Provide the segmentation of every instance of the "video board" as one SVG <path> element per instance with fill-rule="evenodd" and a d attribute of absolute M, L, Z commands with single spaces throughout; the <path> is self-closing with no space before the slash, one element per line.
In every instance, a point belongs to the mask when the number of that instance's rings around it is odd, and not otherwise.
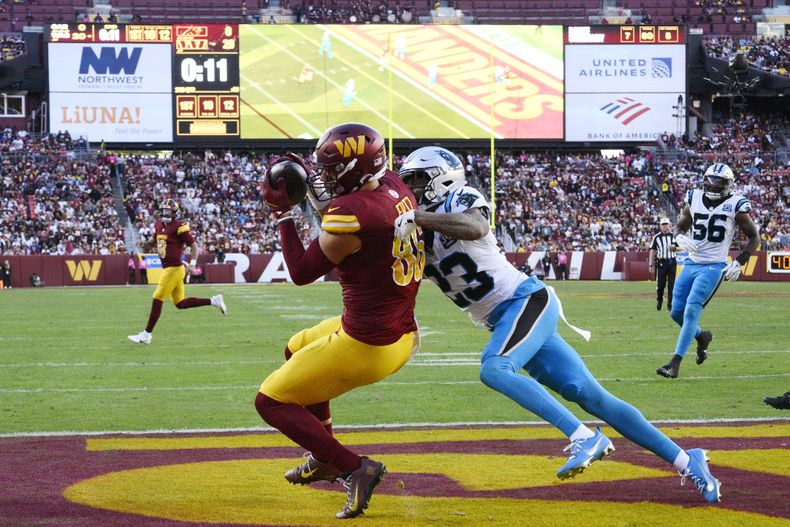
<path fill-rule="evenodd" d="M 489 139 L 568 141 L 642 141 L 676 128 L 673 108 L 679 95 L 685 96 L 685 33 L 678 26 L 557 26 L 419 25 L 51 24 L 48 29 L 49 109 L 50 131 L 65 130 L 95 141 L 131 143 L 192 143 L 206 141 L 231 144 L 259 140 L 316 139 L 329 126 L 346 121 L 362 121 L 397 139 Z"/>
<path fill-rule="evenodd" d="M 685 33 L 677 26 L 578 26 L 565 29 L 565 140 L 590 142 L 653 141 L 664 131 L 677 132 L 678 97 L 686 98 L 686 58 Z M 685 124 L 681 119 L 682 127 L 681 133 L 685 131 Z"/>

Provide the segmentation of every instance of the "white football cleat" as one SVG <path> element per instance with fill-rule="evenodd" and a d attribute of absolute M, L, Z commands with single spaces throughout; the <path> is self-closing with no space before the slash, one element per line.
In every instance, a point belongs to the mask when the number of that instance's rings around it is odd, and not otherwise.
<path fill-rule="evenodd" d="M 152 340 L 152 334 L 144 330 L 138 334 L 134 335 L 128 335 L 128 339 L 136 343 L 147 344 L 145 345 L 151 344 Z"/>
<path fill-rule="evenodd" d="M 215 307 L 225 316 L 227 315 L 227 308 L 224 302 L 224 298 L 222 294 L 211 297 L 210 302 L 211 300 L 211 305 Z"/>

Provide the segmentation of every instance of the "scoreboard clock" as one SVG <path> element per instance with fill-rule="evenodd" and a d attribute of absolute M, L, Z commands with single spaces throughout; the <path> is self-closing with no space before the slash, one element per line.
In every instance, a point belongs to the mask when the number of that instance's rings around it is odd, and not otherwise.
<path fill-rule="evenodd" d="M 776 274 L 785 273 L 790 273 L 790 252 L 768 252 L 767 263 L 767 272 Z"/>
<path fill-rule="evenodd" d="M 238 26 L 228 24 L 217 24 L 195 25 L 173 25 L 174 59 L 173 83 L 174 97 L 175 140 L 193 140 L 201 138 L 238 137 L 240 129 L 239 124 L 239 61 Z"/>

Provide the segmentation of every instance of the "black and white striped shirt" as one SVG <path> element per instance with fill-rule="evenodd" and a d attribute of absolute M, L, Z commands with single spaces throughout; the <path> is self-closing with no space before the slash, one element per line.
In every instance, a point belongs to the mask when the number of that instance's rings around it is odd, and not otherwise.
<path fill-rule="evenodd" d="M 656 259 L 675 259 L 675 251 L 673 247 L 674 241 L 674 235 L 670 232 L 666 234 L 659 233 L 654 236 L 650 248 L 656 251 Z"/>

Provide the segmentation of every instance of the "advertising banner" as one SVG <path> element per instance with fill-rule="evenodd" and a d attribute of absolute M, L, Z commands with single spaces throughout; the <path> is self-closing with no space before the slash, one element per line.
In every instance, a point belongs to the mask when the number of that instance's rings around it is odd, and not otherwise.
<path fill-rule="evenodd" d="M 48 64 L 50 91 L 50 131 L 68 130 L 73 137 L 83 136 L 92 141 L 125 142 L 172 142 L 172 69 L 171 46 L 167 44 L 107 43 L 99 44 L 50 43 L 48 47 Z"/>
<path fill-rule="evenodd" d="M 663 131 L 675 133 L 677 127 L 676 110 L 672 107 L 677 105 L 677 94 L 637 93 L 619 93 L 566 94 L 566 141 L 655 141 Z"/>
<path fill-rule="evenodd" d="M 62 93 L 52 92 L 50 96 L 50 131 L 68 130 L 73 138 L 83 136 L 91 141 L 126 142 L 163 142 L 172 141 L 171 94 L 137 94 L 133 96 L 119 93 L 95 93 L 88 96 L 77 93 Z"/>
<path fill-rule="evenodd" d="M 636 92 L 646 92 L 650 93 L 671 92 L 684 95 L 686 87 L 685 45 L 624 45 L 601 45 L 565 46 L 565 93 Z"/>

